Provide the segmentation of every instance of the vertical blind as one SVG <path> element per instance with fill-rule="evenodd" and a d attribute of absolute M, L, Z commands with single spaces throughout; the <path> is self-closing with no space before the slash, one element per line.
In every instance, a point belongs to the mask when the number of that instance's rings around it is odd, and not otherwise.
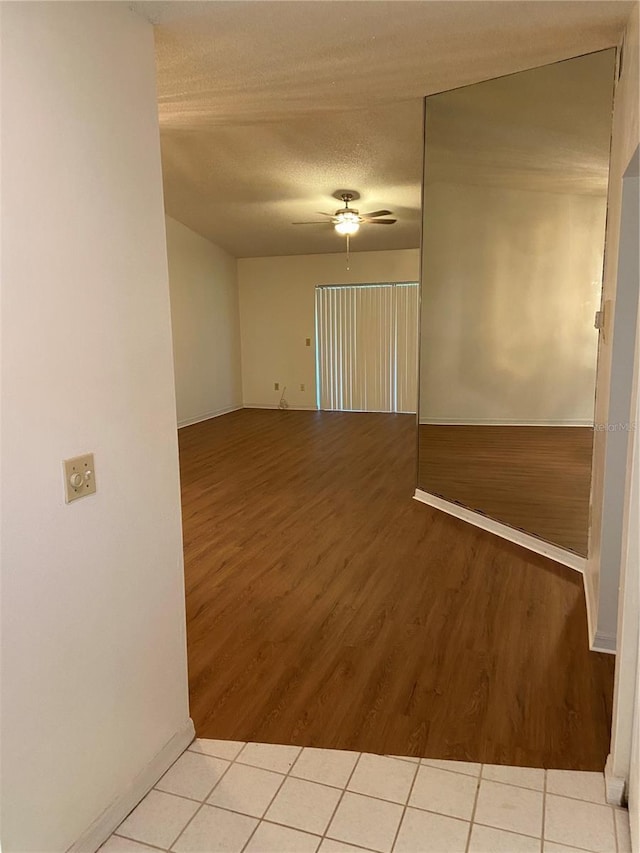
<path fill-rule="evenodd" d="M 390 284 L 343 286 L 321 286 L 316 289 L 317 356 L 319 408 L 327 410 L 402 412 L 416 412 L 417 401 L 418 287 L 417 283 Z"/>

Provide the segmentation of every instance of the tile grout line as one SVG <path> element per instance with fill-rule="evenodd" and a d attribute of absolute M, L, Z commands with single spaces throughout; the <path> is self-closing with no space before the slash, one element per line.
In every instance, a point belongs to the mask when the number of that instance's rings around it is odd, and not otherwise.
<path fill-rule="evenodd" d="M 98 850 L 97 853 L 101 850 L 104 845 L 108 842 L 110 838 L 115 837 L 131 841 L 137 844 L 143 845 L 144 844 L 149 847 L 155 850 L 159 850 L 163 853 L 168 853 L 168 849 L 165 847 L 159 847 L 155 845 L 151 844 L 147 842 L 142 842 L 128 836 L 120 834 L 115 830 L 105 841 Z"/>
<path fill-rule="evenodd" d="M 479 795 L 480 788 L 483 777 L 482 776 L 482 772 L 485 764 L 481 764 L 476 781 L 476 789 L 471 813 L 469 821 L 469 825 L 466 844 L 465 845 L 465 853 L 469 853 L 471 839 Z"/>
<path fill-rule="evenodd" d="M 198 738 L 194 738 L 189 745 L 170 765 L 160 778 L 144 796 L 131 810 L 112 833 L 112 835 L 117 835 L 126 839 L 129 836 L 119 835 L 118 830 L 122 825 L 139 805 L 146 800 L 150 793 L 154 790 L 170 796 L 181 796 L 175 795 L 157 788 L 156 786 L 177 763 L 190 749 L 191 744 L 195 742 Z M 178 839 L 184 830 L 185 826 L 174 840 L 167 847 L 157 848 L 165 851 L 169 851 L 171 847 Z M 191 822 L 200 809 L 200 806 L 186 824 Z M 191 798 L 181 797 L 191 802 L 202 802 Z M 128 840 L 137 841 L 136 839 L 130 838 Z M 230 768 L 226 767 L 224 773 Z M 147 843 L 138 841 L 138 843 Z M 150 846 L 155 847 L 155 845 Z"/>
<path fill-rule="evenodd" d="M 422 765 L 418 762 L 415 770 L 403 809 L 399 823 L 394 836 L 390 851 L 393 853 L 401 830 L 413 791 L 418 775 L 419 770 Z"/>
<path fill-rule="evenodd" d="M 235 757 L 231 759 L 222 759 L 218 756 L 213 756 L 193 750 L 189 747 L 178 757 L 180 758 L 187 752 L 218 760 L 226 760 L 230 763 L 217 781 L 216 781 L 203 800 L 199 801 L 200 805 L 167 849 L 167 853 L 169 853 L 206 804 L 208 799 L 218 785 L 236 762 L 237 758 L 244 749 L 247 744 L 243 743 Z M 193 802 L 192 798 L 182 797 Z M 169 794 L 173 796 L 181 796 L 176 794 Z M 199 738 L 195 738 L 193 742 Z M 165 791 L 166 794 L 171 793 Z M 156 788 L 154 790 L 160 790 Z"/>
<path fill-rule="evenodd" d="M 485 828 L 492 829 L 496 831 L 513 835 L 531 840 L 540 840 L 540 835 L 531 835 L 512 829 L 507 829 L 502 826 L 497 826 L 493 824 L 484 823 L 474 819 L 473 825 Z M 594 853 L 594 851 L 589 851 L 589 853 Z M 579 850 L 580 848 L 573 848 Z"/>
<path fill-rule="evenodd" d="M 615 807 L 611 805 L 614 833 L 614 837 L 615 845 L 617 853 L 620 853 L 620 844 L 618 838 L 618 829 L 615 811 Z"/>
<path fill-rule="evenodd" d="M 546 768 L 544 772 L 543 783 L 542 817 L 540 844 L 540 853 L 544 853 L 545 839 L 546 806 L 547 792 L 547 771 Z"/>
<path fill-rule="evenodd" d="M 129 814 L 131 814 L 149 795 L 153 791 L 170 796 L 175 796 L 190 802 L 200 803 L 198 808 L 173 840 L 166 848 L 158 848 L 169 852 L 173 846 L 178 840 L 199 812 L 204 804 L 204 800 L 200 800 L 176 794 L 157 788 L 158 784 L 166 775 L 190 749 L 190 744 L 175 760 L 155 784 Z M 230 768 L 233 762 L 230 760 L 221 777 L 214 785 L 209 793 L 215 788 L 218 783 Z M 119 824 L 118 829 L 129 816 L 129 815 Z M 117 828 L 112 834 L 117 835 Z M 193 743 L 198 738 L 194 738 Z M 138 843 L 147 843 L 143 842 L 138 841 Z M 217 757 L 216 760 L 222 760 Z M 122 835 L 119 837 L 128 837 Z M 129 839 L 135 841 L 137 839 Z"/>
<path fill-rule="evenodd" d="M 293 768 L 302 754 L 304 747 L 299 747 L 298 752 L 292 762 L 286 773 L 284 774 L 280 783 L 263 812 L 262 816 L 257 819 L 257 823 L 244 844 L 241 849 L 241 853 L 247 848 L 254 836 L 265 819 L 265 817 L 283 787 Z M 239 758 L 245 747 L 243 747 L 237 757 Z M 284 746 L 282 745 L 271 745 L 274 746 Z M 242 761 L 237 763 L 242 765 Z M 267 769 L 265 768 L 255 768 L 258 769 Z M 243 766 L 252 766 L 244 764 Z M 293 829 L 292 826 L 287 828 Z"/>
<path fill-rule="evenodd" d="M 213 785 L 204 799 L 200 801 L 200 804 L 192 816 L 175 838 L 172 843 L 168 845 L 168 852 L 172 849 L 203 808 L 206 803 L 206 801 L 213 791 L 221 781 L 234 764 L 234 760 L 231 760 L 218 780 Z M 186 753 L 182 753 L 183 756 Z"/>
<path fill-rule="evenodd" d="M 334 818 L 341 804 L 348 787 L 353 777 L 362 757 L 365 753 L 360 752 L 348 777 L 343 788 L 333 811 L 323 833 L 322 834 L 320 843 L 318 846 L 319 849 L 325 839 L 332 840 L 327 834 Z"/>
<path fill-rule="evenodd" d="M 397 800 L 390 800 L 374 795 L 368 794 L 364 794 L 358 791 L 348 790 L 335 785 L 330 785 L 326 783 L 294 776 L 289 774 L 284 774 L 278 771 L 269 770 L 251 765 L 239 763 L 239 766 L 244 767 L 248 767 L 252 769 L 262 770 L 282 777 L 284 781 L 287 777 L 297 781 L 306 782 L 310 784 L 317 785 L 321 787 L 325 787 L 331 790 L 349 793 L 379 802 L 394 805 L 398 805 L 402 806 L 402 803 Z M 448 817 L 454 820 L 459 820 L 468 824 L 468 820 L 457 816 L 435 811 L 434 810 L 423 806 L 413 805 L 411 808 L 431 814 L 438 814 L 442 816 Z M 204 801 L 203 804 L 236 814 L 242 815 L 246 817 L 251 817 L 255 818 L 257 817 L 230 807 Z M 152 789 L 158 791 L 158 792 L 194 803 L 202 803 L 202 801 L 192 797 L 188 797 L 184 795 L 158 789 Z M 219 783 L 216 784 L 208 796 L 212 796 L 211 795 Z M 469 776 L 465 778 L 476 779 L 477 782 L 478 777 Z M 539 791 L 532 791 L 535 793 L 542 793 Z M 521 789 L 531 791 L 534 789 Z M 526 835 L 523 833 L 515 833 L 521 835 Z M 363 755 L 369 755 L 369 753 L 363 753 Z M 278 823 L 275 821 L 268 821 L 274 823 Z M 230 768 L 225 771 L 226 774 Z M 488 782 L 493 780 L 484 780 Z M 318 833 L 310 833 L 314 835 Z M 525 836 L 529 838 L 533 836 Z M 300 830 L 305 831 L 310 832 L 307 830 Z"/>
<path fill-rule="evenodd" d="M 284 773 L 255 765 L 252 765 L 241 762 L 230 762 L 233 764 L 237 764 L 242 767 L 247 767 L 258 770 L 262 770 L 284 778 L 289 777 L 303 782 L 307 782 L 334 790 L 341 791 L 345 789 L 341 786 L 297 776 L 290 772 Z M 548 792 L 549 796 L 553 796 L 565 800 L 596 806 L 610 807 L 609 804 L 596 802 L 592 800 L 586 800 Z M 483 777 L 483 781 L 493 784 L 514 788 L 535 793 L 543 794 L 544 789 L 526 787 L 502 782 L 498 782 L 492 779 L 487 779 Z M 153 790 L 193 802 L 202 802 L 198 798 L 176 793 L 155 787 Z M 371 794 L 363 794 L 357 791 L 350 791 L 354 793 L 382 802 L 403 805 L 396 800 L 392 800 Z M 441 812 L 435 812 L 431 809 L 416 805 L 410 807 L 437 814 L 445 814 Z M 479 775 L 463 774 L 455 774 L 466 778 L 478 780 Z M 236 810 L 222 806 L 217 807 L 240 814 L 247 814 Z M 623 808 L 611 806 L 614 811 L 628 811 Z M 362 755 L 376 755 L 371 753 L 362 753 Z M 465 818 L 455 818 L 466 822 Z M 452 815 L 445 815 L 443 816 L 456 817 Z M 538 837 L 530 835 L 526 837 Z M 517 834 L 524 835 L 524 833 L 515 833 Z M 431 768 L 438 770 L 441 768 Z M 226 774 L 230 768 L 225 771 Z M 255 815 L 246 815 L 251 817 Z M 212 791 L 208 796 L 211 796 Z"/>
<path fill-rule="evenodd" d="M 227 765 L 220 777 L 208 792 L 203 800 L 164 790 L 155 786 L 150 790 L 155 790 L 168 796 L 173 796 L 190 802 L 199 804 L 195 812 L 169 846 L 169 848 L 158 847 L 153 844 L 147 845 L 154 849 L 170 851 L 202 810 L 203 806 L 215 807 L 227 812 L 258 821 L 242 849 L 245 850 L 262 822 L 301 832 L 320 839 L 320 845 L 324 839 L 340 841 L 327 835 L 330 826 L 339 807 L 342 802 L 363 755 L 370 755 L 377 756 L 377 753 L 359 753 L 345 784 L 341 787 L 320 781 L 294 776 L 295 767 L 301 756 L 305 747 L 298 747 L 298 751 L 290 766 L 286 772 L 247 763 L 241 759 L 242 754 L 247 746 L 256 742 L 240 742 L 241 746 L 233 758 L 212 755 L 203 751 L 191 749 L 191 745 L 171 764 L 159 782 L 187 752 L 193 755 L 199 755 L 206 759 L 211 758 L 218 761 L 227 761 Z M 302 829 L 280 822 L 267 819 L 266 815 L 285 784 L 288 777 L 301 781 L 340 791 L 340 795 L 333 810 L 323 833 L 319 834 L 307 829 Z M 280 783 L 261 816 L 249 815 L 244 812 L 207 802 L 213 793 L 231 769 L 236 764 L 242 767 L 248 767 L 277 775 L 282 777 Z M 409 791 L 403 804 L 396 801 L 368 794 L 360 794 L 356 791 L 350 792 L 373 800 L 402 806 L 402 814 L 390 850 L 394 849 L 408 808 L 411 795 L 419 773 L 420 767 L 426 767 L 457 775 L 474 778 L 472 774 L 427 764 L 423 764 L 421 757 L 416 761 L 408 761 L 396 756 L 385 755 L 380 757 L 400 761 L 406 764 L 414 765 L 414 772 Z M 473 825 L 476 823 L 475 818 L 480 788 L 482 780 L 523 790 L 536 791 L 537 789 L 502 781 L 484 778 L 483 773 L 485 765 L 480 763 L 480 768 L 476 777 L 476 789 L 471 817 L 469 821 L 469 831 L 466 848 L 467 853 L 470 843 Z M 547 779 L 547 770 L 543 770 L 543 804 L 541 842 L 541 847 L 544 848 L 545 821 L 546 817 Z M 615 817 L 616 807 L 609 806 L 614 825 L 614 838 L 617 852 L 619 848 L 618 833 Z M 561 798 L 596 805 L 602 805 L 601 803 L 560 794 L 553 794 Z M 146 843 L 122 834 L 117 831 L 127 818 L 124 818 L 120 825 L 112 834 L 118 837 L 125 838 L 138 843 Z M 442 812 L 437 812 L 415 806 L 420 811 L 445 816 Z M 279 744 L 267 744 L 273 748 L 283 747 L 291 749 L 291 745 Z M 520 833 L 513 833 L 528 838 L 536 837 Z M 438 759 L 423 759 L 427 761 Z M 361 847 L 356 843 L 354 847 Z M 195 739 L 192 744 L 199 740 Z M 509 767 L 513 765 L 503 765 Z"/>
<path fill-rule="evenodd" d="M 471 778 L 479 778 L 482 768 L 488 766 L 520 769 L 527 770 L 540 770 L 544 773 L 545 779 L 548 770 L 544 768 L 534 767 L 525 767 L 518 765 L 488 765 L 477 762 L 470 762 L 479 764 L 480 769 L 475 773 L 428 764 L 424 764 L 421 762 L 438 761 L 449 761 L 456 764 L 456 759 L 444 759 L 418 758 L 417 766 L 424 766 L 447 773 L 465 776 Z M 542 792 L 542 789 L 524 785 L 517 782 L 513 782 L 501 780 L 491 779 L 483 776 L 483 780 L 495 784 L 519 788 L 525 790 Z M 274 772 L 283 775 L 288 775 L 290 771 L 286 774 L 282 774 L 282 771 L 278 771 L 253 765 L 245 761 L 239 761 L 240 754 L 234 760 L 227 757 L 210 755 L 198 752 L 189 748 L 189 751 L 202 755 L 241 764 L 245 766 L 251 766 L 260 769 L 269 769 L 270 772 Z M 548 791 L 551 795 L 575 801 L 607 806 L 610 804 L 596 800 L 557 793 L 553 791 Z M 410 756 L 405 757 L 376 753 L 371 753 L 363 752 L 358 755 L 369 755 L 402 761 L 406 763 L 415 764 L 416 762 L 410 761 Z M 604 775 L 598 771 L 562 770 L 559 772 L 574 773 L 591 772 L 598 775 Z M 340 786 L 334 785 L 324 782 L 318 782 L 315 784 L 321 784 L 341 790 Z M 381 797 L 373 797 L 386 802 L 395 802 Z M 271 746 L 292 746 L 283 744 L 267 744 Z M 246 744 L 259 742 L 246 742 L 240 751 L 240 753 Z M 347 752 L 350 750 L 334 750 L 338 752 Z M 315 781 L 313 780 L 304 780 L 304 777 L 293 777 L 302 779 L 305 781 Z M 313 747 L 300 747 L 301 750 L 305 748 L 315 748 Z M 459 763 L 463 763 L 461 759 Z"/>

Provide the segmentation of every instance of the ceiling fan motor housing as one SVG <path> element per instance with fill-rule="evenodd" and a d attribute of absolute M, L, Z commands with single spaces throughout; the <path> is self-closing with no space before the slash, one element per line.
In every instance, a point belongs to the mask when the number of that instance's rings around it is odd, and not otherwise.
<path fill-rule="evenodd" d="M 353 208 L 343 208 L 335 211 L 335 218 L 339 220 L 351 220 L 353 221 L 360 220 L 359 211 Z"/>

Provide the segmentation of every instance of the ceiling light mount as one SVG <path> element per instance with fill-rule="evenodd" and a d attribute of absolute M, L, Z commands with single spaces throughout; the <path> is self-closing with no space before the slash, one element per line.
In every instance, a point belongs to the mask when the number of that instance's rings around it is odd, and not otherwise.
<path fill-rule="evenodd" d="M 345 202 L 347 199 L 344 197 L 348 196 L 348 202 L 360 200 L 360 192 L 353 190 L 344 190 L 336 190 L 333 194 L 332 192 L 332 197 L 340 201 Z"/>
<path fill-rule="evenodd" d="M 346 236 L 354 235 L 359 229 L 362 220 L 357 209 L 349 208 L 349 203 L 354 200 L 355 195 L 359 197 L 359 194 L 351 191 L 340 191 L 340 197 L 344 204 L 344 207 L 336 211 L 333 221 L 335 231 L 341 235 Z"/>
<path fill-rule="evenodd" d="M 354 190 L 338 190 L 331 195 L 343 202 L 343 206 L 333 213 L 321 212 L 317 214 L 326 217 L 325 222 L 332 225 L 337 233 L 348 238 L 358 232 L 361 225 L 378 224 L 391 225 L 395 223 L 395 219 L 380 218 L 391 214 L 390 210 L 379 210 L 368 213 L 360 214 L 359 210 L 348 205 L 360 198 L 360 194 Z M 323 225 L 322 219 L 313 221 L 292 223 L 298 225 Z"/>

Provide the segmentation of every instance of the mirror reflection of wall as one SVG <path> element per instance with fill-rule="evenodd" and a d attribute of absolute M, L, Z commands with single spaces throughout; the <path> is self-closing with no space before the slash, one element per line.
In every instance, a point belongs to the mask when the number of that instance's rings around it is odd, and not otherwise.
<path fill-rule="evenodd" d="M 615 52 L 608 50 L 426 98 L 425 164 L 418 489 L 461 505 L 583 556 L 587 554 L 589 501 L 598 333 L 594 326 L 595 312 L 600 309 Z"/>

